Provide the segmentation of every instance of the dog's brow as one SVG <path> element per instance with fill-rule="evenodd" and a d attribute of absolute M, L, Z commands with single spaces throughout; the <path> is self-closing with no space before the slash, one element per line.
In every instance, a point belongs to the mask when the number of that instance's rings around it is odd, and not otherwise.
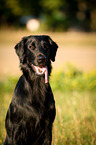
<path fill-rule="evenodd" d="M 45 43 L 46 45 L 46 41 L 42 40 L 41 39 L 41 44 L 43 47 Z"/>

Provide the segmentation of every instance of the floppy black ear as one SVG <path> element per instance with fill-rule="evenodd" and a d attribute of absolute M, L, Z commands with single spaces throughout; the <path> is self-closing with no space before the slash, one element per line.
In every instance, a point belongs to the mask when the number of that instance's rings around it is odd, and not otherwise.
<path fill-rule="evenodd" d="M 55 58 L 58 46 L 50 37 L 49 40 L 51 47 L 50 59 L 54 62 L 55 60 Z"/>
<path fill-rule="evenodd" d="M 22 63 L 24 59 L 24 55 L 25 45 L 26 37 L 22 38 L 22 40 L 18 43 L 16 44 L 15 49 L 16 52 L 20 60 L 20 63 Z"/>

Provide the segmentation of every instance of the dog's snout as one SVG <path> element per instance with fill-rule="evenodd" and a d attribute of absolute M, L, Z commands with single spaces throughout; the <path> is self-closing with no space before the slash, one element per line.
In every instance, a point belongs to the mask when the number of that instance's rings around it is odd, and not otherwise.
<path fill-rule="evenodd" d="M 39 55 L 37 58 L 38 62 L 41 63 L 46 61 L 46 57 L 43 55 Z"/>

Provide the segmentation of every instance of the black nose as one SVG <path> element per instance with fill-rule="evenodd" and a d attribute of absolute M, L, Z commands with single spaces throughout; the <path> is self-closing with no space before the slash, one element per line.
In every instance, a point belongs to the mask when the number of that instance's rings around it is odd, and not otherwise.
<path fill-rule="evenodd" d="M 37 58 L 38 63 L 45 63 L 46 61 L 46 57 L 43 55 L 39 55 Z"/>

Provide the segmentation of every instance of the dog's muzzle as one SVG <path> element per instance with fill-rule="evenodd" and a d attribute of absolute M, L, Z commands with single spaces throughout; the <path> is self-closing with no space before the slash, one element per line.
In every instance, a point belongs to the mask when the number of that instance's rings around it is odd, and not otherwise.
<path fill-rule="evenodd" d="M 45 83 L 48 83 L 48 70 L 47 66 L 46 66 L 42 68 L 39 67 L 32 64 L 33 69 L 36 73 L 36 74 L 40 75 L 45 74 Z"/>

